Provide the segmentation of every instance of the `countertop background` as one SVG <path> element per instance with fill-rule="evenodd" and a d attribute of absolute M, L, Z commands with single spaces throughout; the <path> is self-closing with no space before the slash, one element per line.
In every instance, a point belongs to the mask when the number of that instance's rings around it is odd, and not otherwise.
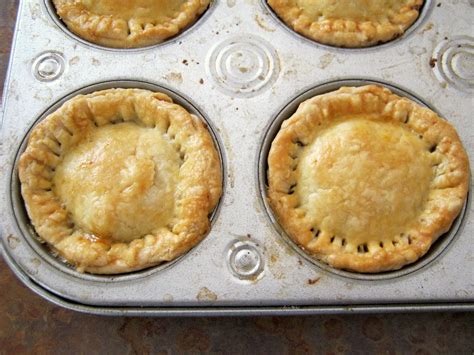
<path fill-rule="evenodd" d="M 268 354 L 291 353 L 339 354 L 352 353 L 423 354 L 474 354 L 474 313 L 389 314 L 371 315 L 341 315 L 290 317 L 191 318 L 150 318 L 102 317 L 77 313 L 57 307 L 34 294 L 17 279 L 0 257 L 0 354 L 44 353 L 98 353 L 105 354 L 136 353 L 140 354 L 201 353 L 235 353 Z M 17 9 L 18 0 L 0 0 L 0 96 L 2 96 Z"/>

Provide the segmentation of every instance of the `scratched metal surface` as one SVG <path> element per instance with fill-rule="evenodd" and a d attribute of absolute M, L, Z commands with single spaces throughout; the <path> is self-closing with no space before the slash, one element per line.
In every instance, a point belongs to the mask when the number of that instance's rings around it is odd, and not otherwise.
<path fill-rule="evenodd" d="M 472 205 L 468 205 L 463 227 L 443 254 L 427 266 L 408 275 L 379 281 L 356 280 L 314 266 L 291 248 L 276 231 L 266 213 L 258 190 L 256 161 L 264 131 L 278 110 L 304 89 L 339 78 L 373 78 L 410 91 L 437 110 L 457 127 L 470 157 L 473 153 L 473 123 L 470 117 L 472 103 L 472 37 L 459 37 L 472 35 L 473 2 L 463 1 L 444 1 L 441 6 L 431 2 L 419 24 L 407 38 L 382 47 L 356 51 L 333 49 L 317 45 L 293 35 L 273 17 L 260 1 L 217 1 L 203 18 L 180 38 L 158 47 L 130 52 L 102 50 L 82 44 L 65 34 L 50 17 L 42 0 L 22 2 L 5 96 L 1 148 L 1 194 L 2 240 L 8 261 L 20 274 L 57 296 L 86 305 L 109 307 L 152 307 L 281 306 L 328 306 L 365 305 L 473 302 L 473 247 L 469 237 L 473 233 Z M 226 186 L 220 212 L 209 236 L 179 262 L 161 271 L 108 279 L 79 274 L 60 265 L 54 258 L 38 254 L 38 247 L 27 231 L 23 233 L 15 221 L 10 201 L 13 197 L 9 180 L 20 143 L 32 122 L 55 102 L 71 92 L 93 83 L 117 79 L 140 80 L 164 85 L 192 99 L 212 122 L 223 145 L 226 170 Z M 245 280 L 238 278 L 228 256 L 237 248 L 244 244 L 262 264 L 257 273 Z M 56 80 L 49 82 L 38 80 L 33 69 L 38 56 L 49 50 L 63 59 L 64 71 Z M 451 45 L 464 51 L 445 60 L 445 47 Z M 454 13 L 457 17 L 457 22 L 448 21 Z"/>

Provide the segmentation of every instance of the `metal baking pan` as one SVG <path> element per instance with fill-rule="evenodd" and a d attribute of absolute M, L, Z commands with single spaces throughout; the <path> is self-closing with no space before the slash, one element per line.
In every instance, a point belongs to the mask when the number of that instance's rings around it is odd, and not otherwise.
<path fill-rule="evenodd" d="M 417 262 L 398 271 L 369 275 L 335 270 L 308 257 L 292 244 L 279 227 L 266 203 L 265 186 L 266 155 L 272 138 L 282 121 L 293 113 L 300 102 L 316 94 L 330 91 L 344 85 L 381 84 L 438 112 L 456 127 L 470 157 L 474 154 L 474 125 L 471 115 L 474 90 L 472 21 L 474 10 L 472 2 L 444 1 L 440 7 L 433 1 L 426 1 L 419 19 L 403 37 L 384 45 L 363 49 L 341 49 L 321 45 L 295 34 L 277 19 L 264 1 L 215 1 L 200 19 L 182 34 L 160 45 L 130 50 L 109 49 L 87 43 L 70 34 L 52 10 L 50 0 L 21 1 L 4 97 L 0 136 L 0 231 L 4 258 L 20 279 L 35 292 L 59 305 L 83 312 L 112 315 L 221 315 L 329 313 L 474 310 L 474 247 L 471 239 L 474 229 L 470 196 L 452 228 L 434 244 L 429 253 Z M 112 276 L 81 274 L 60 260 L 38 241 L 25 214 L 19 190 L 15 161 L 24 147 L 25 138 L 33 125 L 72 95 L 110 87 L 138 87 L 167 92 L 176 101 L 206 121 L 221 152 L 225 184 L 220 206 L 214 215 L 212 229 L 202 242 L 177 261 L 134 273 Z"/>

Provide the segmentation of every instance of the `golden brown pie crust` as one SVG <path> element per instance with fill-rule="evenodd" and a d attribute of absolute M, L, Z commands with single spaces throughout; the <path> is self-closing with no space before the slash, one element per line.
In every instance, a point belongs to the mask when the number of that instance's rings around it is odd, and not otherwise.
<path fill-rule="evenodd" d="M 113 48 L 132 48 L 143 47 L 159 43 L 175 35 L 193 23 L 199 15 L 207 9 L 212 0 L 53 0 L 57 13 L 71 31 L 89 42 Z"/>
<path fill-rule="evenodd" d="M 141 269 L 174 259 L 196 245 L 208 232 L 210 225 L 208 217 L 215 207 L 221 195 L 222 183 L 220 159 L 209 133 L 202 121 L 161 93 L 137 89 L 112 89 L 74 97 L 32 129 L 27 146 L 19 161 L 19 173 L 22 194 L 28 214 L 38 235 L 80 271 L 104 274 L 122 273 Z"/>
<path fill-rule="evenodd" d="M 427 252 L 434 241 L 448 230 L 462 208 L 468 191 L 469 165 L 466 153 L 454 128 L 434 112 L 411 101 L 391 93 L 388 89 L 373 85 L 361 87 L 344 87 L 334 92 L 314 97 L 302 103 L 293 115 L 283 123 L 271 146 L 268 158 L 269 201 L 281 225 L 292 239 L 310 255 L 336 268 L 366 273 L 371 273 L 397 269 L 415 261 Z"/>
<path fill-rule="evenodd" d="M 419 9 L 423 4 L 424 0 L 391 0 L 387 1 L 371 0 L 286 0 L 268 0 L 268 3 L 280 18 L 295 31 L 309 38 L 321 43 L 341 47 L 365 47 L 389 41 L 399 36 L 416 21 L 419 15 Z"/>

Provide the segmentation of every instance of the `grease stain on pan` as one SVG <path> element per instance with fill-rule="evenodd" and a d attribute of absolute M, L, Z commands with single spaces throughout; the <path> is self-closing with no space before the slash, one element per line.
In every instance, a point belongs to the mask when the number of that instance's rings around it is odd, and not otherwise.
<path fill-rule="evenodd" d="M 19 238 L 12 235 L 10 235 L 7 237 L 7 241 L 10 248 L 14 250 L 20 243 L 20 239 Z"/>
<path fill-rule="evenodd" d="M 418 55 L 419 56 L 425 54 L 427 51 L 427 49 L 423 47 L 417 46 L 410 46 L 409 48 L 409 52 L 414 55 Z"/>
<path fill-rule="evenodd" d="M 163 302 L 170 303 L 172 303 L 174 301 L 174 297 L 170 294 L 165 294 L 163 297 Z"/>
<path fill-rule="evenodd" d="M 260 17 L 259 14 L 256 14 L 255 16 L 255 20 L 258 26 L 262 29 L 267 32 L 274 32 L 277 30 L 274 28 L 270 27 L 270 25 L 265 22 L 264 18 Z"/>
<path fill-rule="evenodd" d="M 29 6 L 30 11 L 32 20 L 35 20 L 42 17 L 41 15 L 41 11 L 40 6 L 38 3 L 32 4 L 34 3 L 30 3 Z"/>
<path fill-rule="evenodd" d="M 37 258 L 36 257 L 29 259 L 29 262 L 25 266 L 28 270 L 28 271 L 31 275 L 35 275 L 38 274 L 38 269 L 41 264 L 41 261 Z"/>
<path fill-rule="evenodd" d="M 200 301 L 215 301 L 218 299 L 217 295 L 206 287 L 202 287 L 196 297 L 197 300 Z"/>
<path fill-rule="evenodd" d="M 171 72 L 167 74 L 162 77 L 169 82 L 176 84 L 178 84 L 178 85 L 183 83 L 183 77 L 181 73 L 177 72 Z"/>
<path fill-rule="evenodd" d="M 318 67 L 321 69 L 326 69 L 333 61 L 335 57 L 335 55 L 331 53 L 326 53 L 320 57 Z"/>
<path fill-rule="evenodd" d="M 69 60 L 69 65 L 72 66 L 76 64 L 80 61 L 80 57 L 79 56 L 75 56 Z"/>
<path fill-rule="evenodd" d="M 223 129 L 217 129 L 222 139 L 227 155 L 229 162 L 231 162 L 236 158 L 232 149 L 233 145 L 232 146 L 231 141 L 228 133 L 227 130 Z M 230 188 L 234 188 L 235 184 L 235 175 L 234 171 L 233 164 L 228 164 L 227 175 L 228 173 L 227 177 L 229 182 Z"/>
<path fill-rule="evenodd" d="M 155 53 L 147 53 L 142 56 L 142 59 L 146 62 L 150 62 L 155 61 L 156 57 Z"/>
<path fill-rule="evenodd" d="M 18 84 L 17 80 L 13 79 L 12 79 L 10 83 L 10 87 L 9 88 L 5 88 L 5 94 L 3 95 L 8 95 L 8 97 L 12 97 L 15 101 L 19 101 L 19 94 L 17 90 L 18 90 Z"/>
<path fill-rule="evenodd" d="M 434 27 L 434 24 L 431 22 L 429 22 L 423 29 L 420 33 L 420 35 L 422 35 L 427 32 L 431 31 Z"/>
<path fill-rule="evenodd" d="M 53 96 L 53 94 L 52 90 L 48 87 L 43 87 L 36 92 L 33 97 L 36 99 L 45 103 L 49 103 L 51 100 Z"/>
<path fill-rule="evenodd" d="M 41 261 L 39 259 L 35 257 L 36 258 L 33 258 L 30 260 L 32 265 L 36 267 L 39 267 L 41 263 Z"/>
<path fill-rule="evenodd" d="M 295 255 L 295 253 L 290 247 L 283 243 L 279 239 L 275 239 L 269 234 L 264 243 L 263 253 L 268 261 L 268 268 L 271 273 L 275 279 L 280 280 L 286 279 L 286 275 L 285 273 L 287 269 L 285 261 L 285 257 L 281 258 L 280 256 L 285 255 Z"/>

